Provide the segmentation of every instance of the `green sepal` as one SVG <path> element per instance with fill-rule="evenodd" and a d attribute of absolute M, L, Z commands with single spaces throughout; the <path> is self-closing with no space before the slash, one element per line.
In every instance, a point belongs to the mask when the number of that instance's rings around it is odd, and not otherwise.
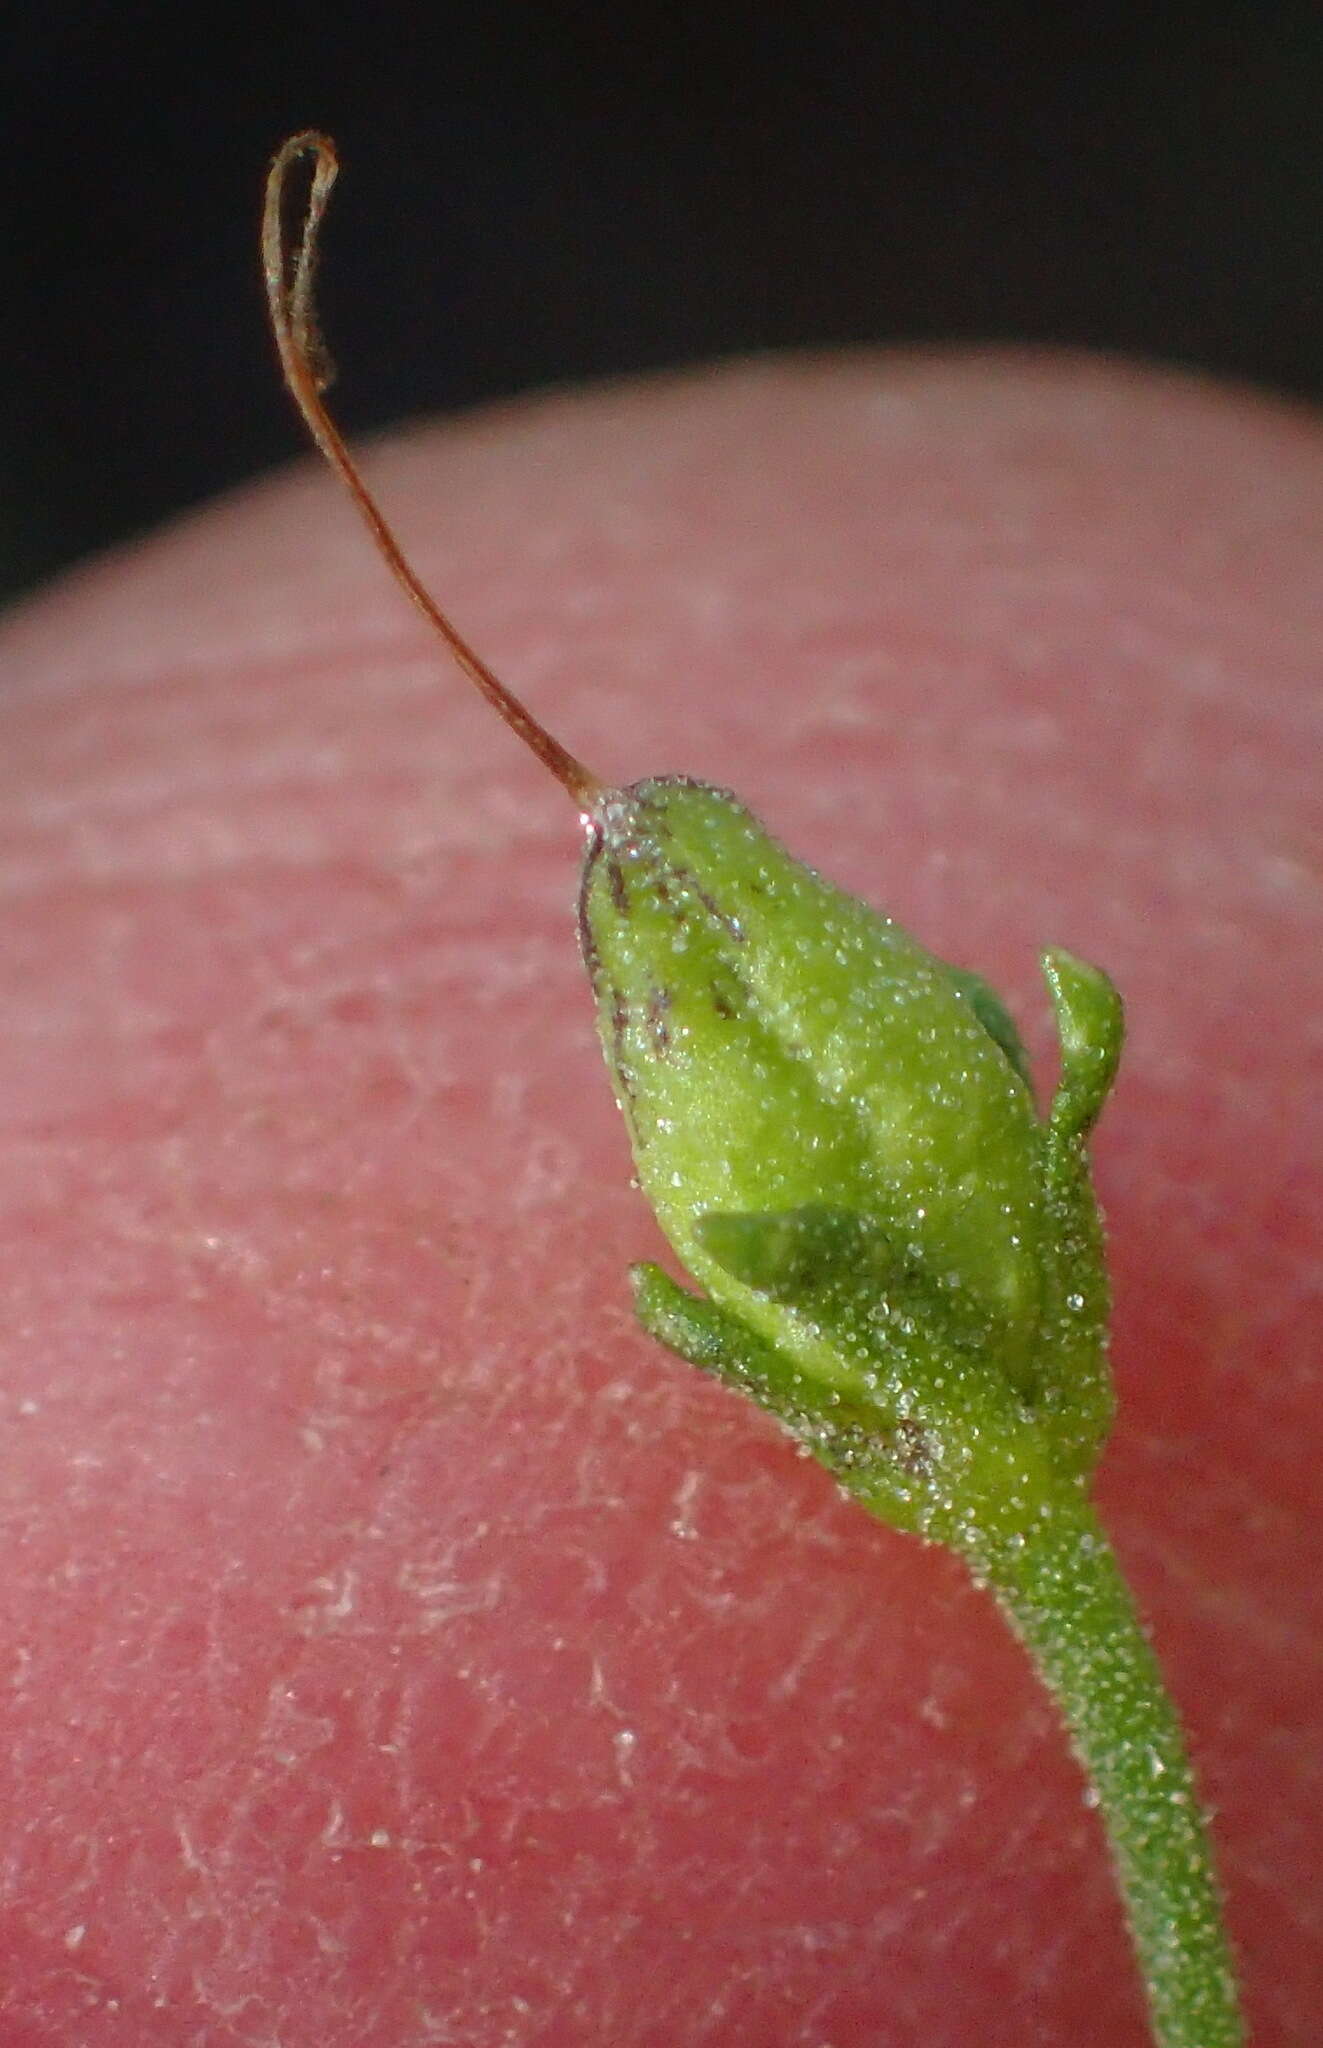
<path fill-rule="evenodd" d="M 1120 994 L 1105 973 L 1063 950 L 1055 949 L 1043 953 L 1041 963 L 1054 1008 L 1061 1053 L 1060 1075 L 1049 1113 L 1050 1132 L 1058 1139 L 1080 1139 L 1087 1135 L 1095 1123 L 1116 1076 L 1124 1038 L 1124 1011 Z"/>
<path fill-rule="evenodd" d="M 805 1204 L 796 1209 L 760 1214 L 711 1211 L 701 1216 L 695 1225 L 700 1242 L 728 1273 L 744 1285 L 782 1300 L 793 1300 L 843 1283 L 854 1289 L 865 1274 L 871 1276 L 878 1270 L 878 1235 L 855 1210 L 823 1204 Z"/>
<path fill-rule="evenodd" d="M 635 1310 L 644 1331 L 681 1358 L 754 1400 L 879 1518 L 902 1530 L 919 1531 L 923 1523 L 923 1495 L 915 1485 L 915 1472 L 928 1456 L 919 1427 L 900 1421 L 887 1425 L 876 1406 L 834 1395 L 824 1401 L 823 1388 L 807 1383 L 791 1361 L 712 1301 L 686 1291 L 657 1265 L 643 1262 L 631 1268 Z"/>
<path fill-rule="evenodd" d="M 970 1551 L 976 1544 L 1008 1540 L 1060 1493 L 1058 1461 L 1051 1438 L 1004 1384 L 981 1371 L 978 1347 L 915 1325 L 891 1342 L 869 1339 L 876 1354 L 889 1360 L 872 1391 L 844 1392 L 824 1387 L 789 1354 L 760 1338 L 741 1320 L 709 1299 L 686 1291 L 656 1265 L 642 1264 L 631 1270 L 636 1312 L 644 1330 L 679 1356 L 755 1400 L 881 1521 Z"/>
<path fill-rule="evenodd" d="M 689 1363 L 753 1395 L 763 1405 L 784 1418 L 796 1390 L 795 1376 L 777 1351 L 713 1301 L 684 1289 L 654 1262 L 640 1262 L 629 1269 L 636 1314 L 646 1332 Z"/>
<path fill-rule="evenodd" d="M 707 1212 L 694 1223 L 697 1239 L 729 1278 L 780 1308 L 793 1311 L 802 1327 L 833 1330 L 839 1357 L 852 1368 L 851 1380 L 837 1391 L 867 1391 L 875 1408 L 912 1390 L 919 1395 L 947 1377 L 954 1362 L 981 1356 L 988 1341 L 988 1313 L 951 1274 L 936 1277 L 923 1262 L 908 1262 L 874 1221 L 846 1208 L 810 1203 L 797 1209 L 762 1214 Z M 1038 1381 L 1008 1362 L 1007 1391 L 1029 1397 Z"/>
<path fill-rule="evenodd" d="M 972 970 L 953 967 L 948 970 L 951 980 L 959 993 L 965 997 L 983 1028 L 1003 1052 L 1020 1080 L 1031 1090 L 1032 1082 L 1027 1052 L 1009 1013 L 992 986 Z"/>
<path fill-rule="evenodd" d="M 1043 1132 L 1044 1228 L 1041 1255 L 1045 1278 L 1043 1322 L 1037 1349 L 1040 1379 L 1035 1407 L 1057 1443 L 1064 1471 L 1091 1471 L 1112 1423 L 1115 1401 L 1106 1351 L 1110 1301 L 1102 1226 L 1092 1187 L 1086 1142 L 1115 1078 L 1124 1034 L 1123 1006 L 1118 992 L 1105 973 L 1059 948 L 1042 955 L 1042 968 L 1053 1002 L 1060 1043 L 1060 1076 Z"/>

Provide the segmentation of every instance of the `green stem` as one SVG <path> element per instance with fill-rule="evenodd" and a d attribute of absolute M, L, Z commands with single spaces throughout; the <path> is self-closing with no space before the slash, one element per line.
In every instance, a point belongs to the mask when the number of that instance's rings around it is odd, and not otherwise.
<path fill-rule="evenodd" d="M 1112 1851 L 1159 2048 L 1239 2048 L 1245 2037 L 1209 1844 L 1181 1729 L 1113 1553 L 1092 1509 L 1080 1494 L 1056 1505 L 1025 1538 L 974 1546 L 971 1562 L 979 1578 L 992 1588 L 1064 1713 L 1077 1755 L 1094 1789 Z"/>

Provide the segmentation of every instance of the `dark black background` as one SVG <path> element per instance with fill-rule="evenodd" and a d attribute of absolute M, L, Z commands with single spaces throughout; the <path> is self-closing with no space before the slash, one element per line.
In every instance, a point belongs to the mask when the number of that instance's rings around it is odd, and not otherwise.
<path fill-rule="evenodd" d="M 1147 15 L 1087 7 L 1030 14 L 960 7 L 548 6 L 141 7 L 52 1 L 8 16 L 0 81 L 5 177 L 0 255 L 0 557 L 11 585 L 162 517 L 302 445 L 272 369 L 256 277 L 255 226 L 265 158 L 291 128 L 321 124 L 337 135 L 346 167 L 329 231 L 323 305 L 342 374 L 337 406 L 352 430 L 543 384 L 754 349 L 869 341 L 1007 339 L 1101 347 L 1204 367 L 1312 398 L 1323 394 L 1323 9 L 1250 6 Z"/>

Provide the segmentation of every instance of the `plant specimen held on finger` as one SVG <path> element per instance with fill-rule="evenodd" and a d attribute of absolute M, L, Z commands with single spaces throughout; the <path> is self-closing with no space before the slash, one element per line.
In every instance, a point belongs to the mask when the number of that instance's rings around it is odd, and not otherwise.
<path fill-rule="evenodd" d="M 1042 957 L 1061 1047 L 1060 1077 L 1046 1114 L 1039 1114 L 1015 1025 L 987 983 L 934 957 L 897 925 L 792 858 L 732 794 L 677 776 L 607 788 L 546 731 L 473 652 L 423 589 L 365 488 L 321 399 L 329 374 L 313 306 L 317 236 L 337 166 L 330 142 L 310 132 L 287 141 L 271 167 L 263 231 L 265 279 L 284 376 L 318 445 L 346 485 L 394 574 L 464 671 L 573 798 L 587 836 L 578 917 L 603 1048 L 645 1193 L 694 1288 L 644 1264 L 632 1276 L 639 1320 L 664 1345 L 766 1408 L 876 1518 L 956 1550 L 997 1598 L 1057 1700 L 1104 1820 L 1160 2048 L 1231 2048 L 1244 2038 L 1207 1839 L 1180 1727 L 1091 1500 L 1092 1476 L 1112 1418 L 1107 1277 L 1086 1144 L 1116 1072 L 1122 1037 L 1122 1003 L 1105 974 L 1058 949 Z M 302 227 L 290 248 L 281 215 L 289 172 L 307 158 L 313 166 Z"/>

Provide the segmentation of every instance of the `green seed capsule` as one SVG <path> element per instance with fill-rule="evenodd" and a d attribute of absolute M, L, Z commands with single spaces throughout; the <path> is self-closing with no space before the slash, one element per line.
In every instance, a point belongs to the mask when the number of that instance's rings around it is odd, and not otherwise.
<path fill-rule="evenodd" d="M 730 794 L 674 778 L 604 797 L 593 817 L 579 919 L 607 1061 L 630 1132 L 640 1181 L 680 1261 L 705 1292 L 695 1299 L 647 1268 L 637 1283 L 643 1320 L 677 1350 L 749 1387 L 833 1467 L 858 1469 L 866 1453 L 894 1494 L 893 1518 L 937 1533 L 954 1513 L 999 1513 L 982 1484 L 1005 1485 L 1004 1461 L 978 1452 L 976 1431 L 993 1424 L 1016 1439 L 1016 1493 L 1077 1471 L 1094 1456 L 1107 1413 L 1103 1349 L 1106 1296 L 1096 1216 L 1081 1155 L 1077 1060 L 1070 1123 L 1039 1122 L 1015 1030 L 990 989 L 928 954 L 898 926 L 795 861 Z M 1072 964 L 1069 996 L 1055 967 L 1052 989 L 1102 1095 L 1115 1063 L 1120 1007 L 1104 978 Z M 964 1465 L 966 1501 L 953 1502 L 954 1465 Z"/>

